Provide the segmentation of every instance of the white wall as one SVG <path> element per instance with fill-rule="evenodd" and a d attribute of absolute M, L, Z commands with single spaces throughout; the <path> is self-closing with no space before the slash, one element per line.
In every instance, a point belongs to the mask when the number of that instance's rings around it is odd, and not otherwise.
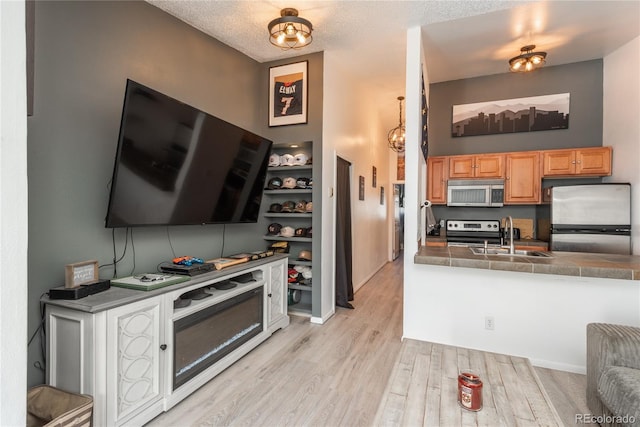
<path fill-rule="evenodd" d="M 632 184 L 632 242 L 634 254 L 640 255 L 640 109 L 640 80 L 637 73 L 640 68 L 640 36 L 604 58 L 603 65 L 603 145 L 611 145 L 613 149 L 613 173 L 608 182 L 628 182 Z"/>
<path fill-rule="evenodd" d="M 590 322 L 608 322 L 640 326 L 640 284 L 634 281 L 587 278 L 421 265 L 414 265 L 411 273 L 414 283 L 405 286 L 405 337 L 519 356 L 528 357 L 534 365 L 575 372 L 585 373 L 586 324 Z M 496 328 L 492 331 L 484 329 L 485 315 L 494 317 Z"/>
<path fill-rule="evenodd" d="M 359 70 L 358 64 L 350 64 L 348 52 L 324 51 L 323 145 L 323 196 L 322 275 L 324 283 L 334 284 L 335 232 L 335 198 L 329 195 L 335 188 L 335 159 L 337 155 L 352 163 L 351 192 L 353 256 L 353 285 L 356 290 L 387 262 L 388 244 L 387 208 L 392 190 L 389 183 L 388 150 L 386 146 L 386 132 L 382 129 L 371 89 L 362 86 L 357 75 L 353 75 L 353 70 Z M 358 176 L 365 176 L 365 201 L 358 200 Z M 372 187 L 372 166 L 377 167 L 377 187 Z M 380 206 L 380 186 L 385 187 L 385 204 Z M 357 309 L 357 298 L 354 304 Z"/>
<path fill-rule="evenodd" d="M 0 101 L 0 299 L 0 426 L 23 426 L 26 420 L 27 309 L 27 171 L 26 150 L 27 128 L 26 90 L 25 5 L 23 1 L 0 2 L 0 91 L 2 95 Z"/>
<path fill-rule="evenodd" d="M 412 206 L 417 206 L 420 201 L 421 188 L 418 182 L 424 179 L 417 156 L 407 156 L 406 178 L 406 218 L 403 337 L 527 357 L 536 365 L 577 372 L 585 372 L 586 324 L 590 322 L 622 323 L 640 326 L 640 285 L 637 281 L 579 278 L 575 277 L 420 265 L 414 264 L 413 257 L 417 250 L 418 216 Z M 422 54 L 419 29 L 410 29 L 407 34 L 407 111 L 417 110 L 420 86 L 420 58 Z M 416 152 L 419 142 L 419 117 L 407 115 L 407 152 Z M 628 96 L 628 86 L 625 96 L 616 97 L 616 108 L 624 111 L 630 101 L 632 111 L 626 121 L 636 123 L 638 115 L 637 98 Z M 494 316 L 495 330 L 489 331 L 484 329 L 485 316 Z M 609 58 L 608 73 L 623 73 Z M 638 134 L 632 137 L 635 147 L 634 168 L 637 168 Z M 634 56 L 639 54 L 636 43 Z"/>
<path fill-rule="evenodd" d="M 406 103 L 406 138 L 405 193 L 405 223 L 404 260 L 405 287 L 408 282 L 407 273 L 411 274 L 414 268 L 413 257 L 418 250 L 419 226 L 420 204 L 426 196 L 425 186 L 420 177 L 424 176 L 420 169 L 423 162 L 420 148 L 421 128 L 421 84 L 422 56 L 421 31 L 419 27 L 412 27 L 407 32 L 407 44 L 406 91 L 405 95 Z M 405 288 L 405 318 L 406 316 L 407 291 Z M 428 78 L 425 72 L 425 85 L 429 85 Z"/>

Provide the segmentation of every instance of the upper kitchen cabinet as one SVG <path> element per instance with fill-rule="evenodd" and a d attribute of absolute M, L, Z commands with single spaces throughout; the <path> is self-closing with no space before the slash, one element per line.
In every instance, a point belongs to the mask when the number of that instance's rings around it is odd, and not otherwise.
<path fill-rule="evenodd" d="M 593 148 L 586 148 L 562 150 L 547 150 L 542 152 L 543 156 L 543 177 L 594 176 L 607 176 L 611 175 L 611 165 L 612 151 L 611 147 L 595 147 Z"/>
<path fill-rule="evenodd" d="M 504 178 L 505 174 L 504 163 L 505 158 L 503 154 L 482 154 L 478 155 L 449 156 L 449 179 L 472 178 Z"/>
<path fill-rule="evenodd" d="M 541 200 L 540 152 L 535 151 L 531 152 L 512 152 L 506 154 L 505 200 L 504 204 L 538 204 Z"/>
<path fill-rule="evenodd" d="M 444 156 L 442 157 L 429 157 L 427 164 L 427 199 L 429 200 L 434 204 L 446 204 L 447 200 L 447 182 L 449 158 Z"/>

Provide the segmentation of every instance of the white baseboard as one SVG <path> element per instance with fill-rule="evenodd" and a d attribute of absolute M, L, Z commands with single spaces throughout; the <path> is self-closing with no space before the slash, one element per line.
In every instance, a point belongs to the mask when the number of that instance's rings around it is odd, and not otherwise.
<path fill-rule="evenodd" d="M 310 322 L 315 324 L 319 324 L 321 325 L 325 323 L 330 318 L 335 314 L 335 306 L 333 310 L 332 310 L 324 316 L 322 317 L 317 317 L 313 316 L 310 318 Z"/>
<path fill-rule="evenodd" d="M 390 261 L 384 260 L 380 266 L 378 267 L 369 275 L 358 284 L 354 286 L 354 293 L 356 292 L 363 286 L 376 274 Z"/>
<path fill-rule="evenodd" d="M 555 362 L 546 360 L 534 359 L 530 359 L 530 361 L 533 366 L 551 369 L 581 374 L 586 374 L 586 366 L 575 365 Z"/>

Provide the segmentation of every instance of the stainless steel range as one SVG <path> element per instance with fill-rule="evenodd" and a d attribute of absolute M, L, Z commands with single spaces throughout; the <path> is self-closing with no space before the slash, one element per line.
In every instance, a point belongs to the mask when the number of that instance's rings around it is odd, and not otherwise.
<path fill-rule="evenodd" d="M 501 239 L 500 220 L 446 220 L 446 232 L 447 244 L 450 246 L 484 246 L 485 242 L 489 245 L 500 245 Z"/>

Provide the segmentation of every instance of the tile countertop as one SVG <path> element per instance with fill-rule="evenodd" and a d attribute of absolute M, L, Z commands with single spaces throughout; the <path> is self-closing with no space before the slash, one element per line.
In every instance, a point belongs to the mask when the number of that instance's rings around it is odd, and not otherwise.
<path fill-rule="evenodd" d="M 476 255 L 467 247 L 436 247 L 422 246 L 414 257 L 414 263 L 443 266 L 472 268 L 545 274 L 565 275 L 570 276 L 632 280 L 640 280 L 640 256 L 567 252 L 547 252 L 553 257 L 533 257 L 498 255 Z"/>

